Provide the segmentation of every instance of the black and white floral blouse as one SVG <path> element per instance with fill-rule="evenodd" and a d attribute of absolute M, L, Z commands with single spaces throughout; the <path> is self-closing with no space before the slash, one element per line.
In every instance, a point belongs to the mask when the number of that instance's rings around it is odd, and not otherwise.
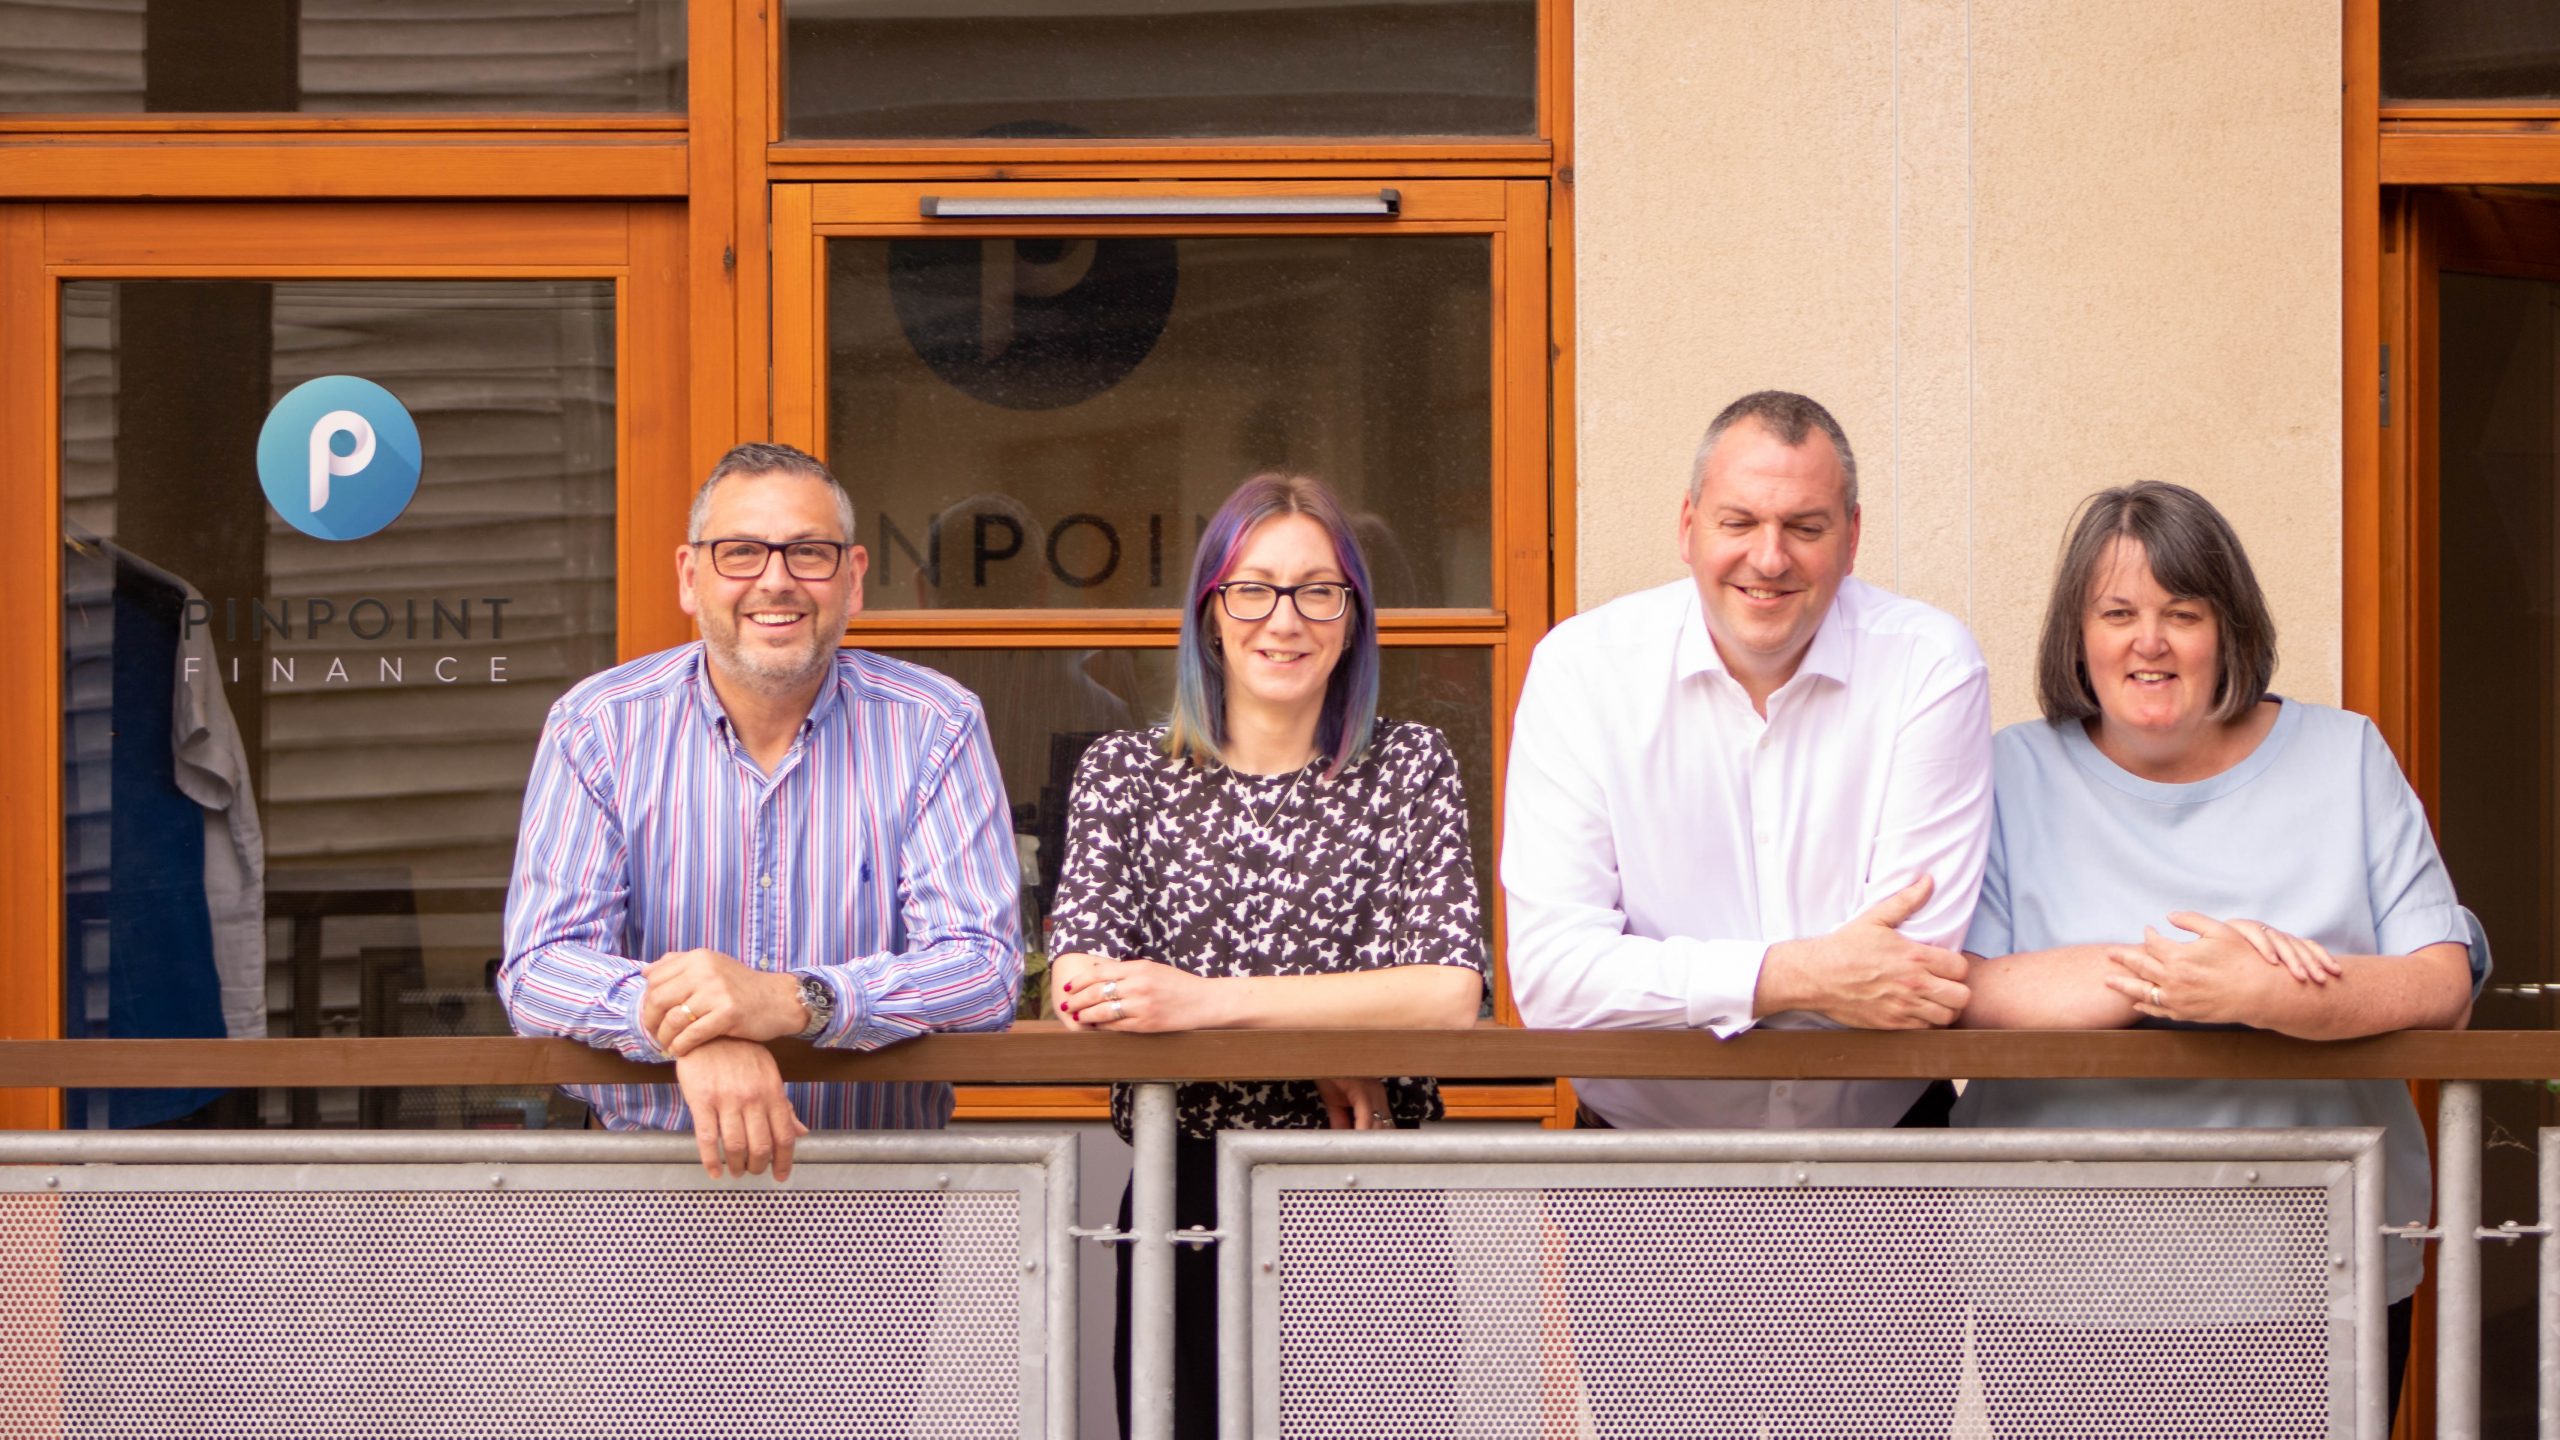
<path fill-rule="evenodd" d="M 1149 959 L 1212 977 L 1307 975 L 1424 964 L 1487 968 L 1458 763 L 1439 730 L 1380 719 L 1367 752 L 1328 782 L 1317 764 L 1284 775 L 1258 776 L 1166 756 L 1163 729 L 1109 733 L 1086 750 L 1073 785 L 1063 868 L 1049 918 L 1049 951 Z M 1183 1134 L 1204 1139 L 1220 1129 L 1325 1128 L 1327 1115 L 1312 1080 L 1264 1083 L 1197 1082 L 1178 1087 L 1177 1110 Z M 1440 1117 L 1441 1104 L 1431 1079 L 1388 1078 L 1389 1111 L 1400 1126 Z M 1114 1128 L 1129 1135 L 1130 1089 L 1113 1088 Z"/>

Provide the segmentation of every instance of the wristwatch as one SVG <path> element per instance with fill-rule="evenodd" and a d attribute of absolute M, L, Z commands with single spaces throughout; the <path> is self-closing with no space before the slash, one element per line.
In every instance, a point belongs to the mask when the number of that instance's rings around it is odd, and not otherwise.
<path fill-rule="evenodd" d="M 823 1033 L 831 1021 L 836 1002 L 835 995 L 831 988 L 816 976 L 804 973 L 797 977 L 801 1001 L 809 1012 L 810 1019 L 796 1035 L 803 1040 L 813 1039 Z"/>

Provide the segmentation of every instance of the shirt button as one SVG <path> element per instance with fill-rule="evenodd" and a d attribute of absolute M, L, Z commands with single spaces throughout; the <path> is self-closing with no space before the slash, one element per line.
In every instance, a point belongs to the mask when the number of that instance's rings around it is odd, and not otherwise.
<path fill-rule="evenodd" d="M 759 884 L 760 888 L 770 889 L 773 883 L 773 877 L 769 875 L 760 877 Z"/>

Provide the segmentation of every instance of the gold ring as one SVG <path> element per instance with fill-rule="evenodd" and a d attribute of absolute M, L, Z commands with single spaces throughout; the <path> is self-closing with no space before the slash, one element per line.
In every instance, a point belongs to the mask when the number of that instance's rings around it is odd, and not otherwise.
<path fill-rule="evenodd" d="M 673 1009 L 689 1017 L 693 1017 L 697 1014 L 688 1003 L 679 1002 Z"/>

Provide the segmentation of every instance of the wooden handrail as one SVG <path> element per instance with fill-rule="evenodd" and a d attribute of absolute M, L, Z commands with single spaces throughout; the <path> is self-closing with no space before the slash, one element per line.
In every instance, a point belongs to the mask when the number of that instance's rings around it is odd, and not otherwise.
<path fill-rule="evenodd" d="M 2472 1080 L 2560 1078 L 2560 1031 L 2413 1032 L 2334 1043 L 2303 1042 L 2267 1033 L 2176 1031 L 2042 1032 L 1759 1030 L 1723 1042 L 1698 1031 L 1277 1031 L 1120 1035 L 1067 1032 L 1052 1024 L 1025 1024 L 1008 1035 L 932 1035 L 873 1052 L 822 1051 L 786 1041 L 775 1048 L 788 1079 L 1062 1084 L 1209 1079 L 1249 1080 L 1398 1073 L 1462 1080 L 1552 1076 L 1635 1078 L 2349 1078 Z M 564 1040 L 509 1037 L 341 1039 L 0 1041 L 0 1087 L 314 1087 L 664 1082 L 672 1073 Z"/>

